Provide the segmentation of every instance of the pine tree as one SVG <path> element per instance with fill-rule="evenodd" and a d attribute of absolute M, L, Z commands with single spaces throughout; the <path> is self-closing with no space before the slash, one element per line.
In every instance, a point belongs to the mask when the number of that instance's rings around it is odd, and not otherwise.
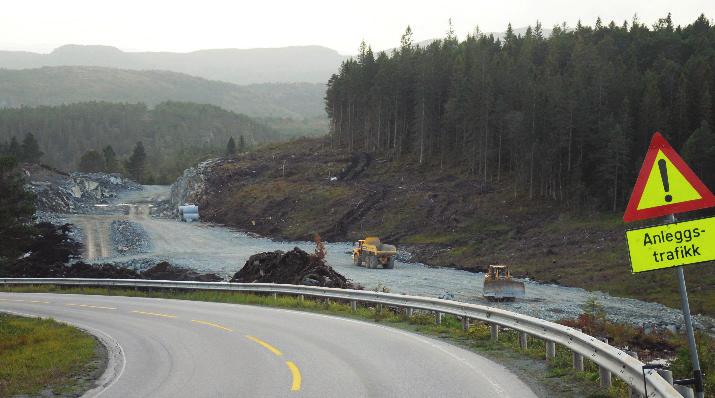
<path fill-rule="evenodd" d="M 236 154 L 236 145 L 234 140 L 233 137 L 230 137 L 227 144 L 226 149 L 226 156 L 229 157 L 234 157 Z"/>
<path fill-rule="evenodd" d="M 22 143 L 20 160 L 27 162 L 37 162 L 42 157 L 44 153 L 39 149 L 39 145 L 35 137 L 32 133 L 27 133 L 24 138 Z"/>
<path fill-rule="evenodd" d="M 126 168 L 128 173 L 131 178 L 138 182 L 142 183 L 145 181 L 146 173 L 146 153 L 142 142 L 140 141 L 136 143 L 136 144 L 132 154 L 126 163 Z"/>

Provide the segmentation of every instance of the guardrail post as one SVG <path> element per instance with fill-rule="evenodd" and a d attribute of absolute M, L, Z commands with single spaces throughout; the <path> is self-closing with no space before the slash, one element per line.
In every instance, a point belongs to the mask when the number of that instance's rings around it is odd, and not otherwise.
<path fill-rule="evenodd" d="M 554 359 L 556 355 L 556 343 L 551 341 L 545 341 L 546 361 L 550 361 Z"/>
<path fill-rule="evenodd" d="M 599 365 L 599 374 L 600 384 L 602 388 L 610 388 L 612 384 L 612 377 L 611 373 L 608 369 L 604 367 Z M 600 340 L 607 344 L 608 344 L 608 339 L 606 338 L 601 338 Z"/>
<path fill-rule="evenodd" d="M 357 310 L 357 301 L 355 300 L 351 300 L 350 302 L 351 306 L 351 310 L 352 312 L 356 312 Z"/>
<path fill-rule="evenodd" d="M 383 307 L 381 303 L 378 303 L 376 309 L 377 313 L 380 314 L 382 313 L 382 307 Z"/>
<path fill-rule="evenodd" d="M 272 293 L 273 299 L 276 300 L 277 300 L 277 293 Z"/>
<path fill-rule="evenodd" d="M 600 386 L 603 388 L 610 388 L 612 384 L 612 376 L 610 371 L 604 367 L 603 367 L 599 365 L 599 370 Z"/>
<path fill-rule="evenodd" d="M 435 314 L 436 319 L 435 321 L 437 325 L 441 325 L 442 321 L 442 315 L 444 315 L 440 312 L 436 312 L 436 316 Z"/>
<path fill-rule="evenodd" d="M 499 325 L 497 324 L 490 324 L 491 340 L 494 341 L 498 341 L 499 335 Z"/>
<path fill-rule="evenodd" d="M 325 303 L 328 307 L 330 304 L 330 298 L 326 298 L 325 301 Z"/>
<path fill-rule="evenodd" d="M 628 389 L 628 397 L 631 398 L 642 398 L 643 396 L 636 390 L 634 390 L 629 384 Z M 638 353 L 634 351 L 625 351 L 628 355 L 638 359 Z"/>
<path fill-rule="evenodd" d="M 525 332 L 520 332 L 519 335 L 519 343 L 520 347 L 522 350 L 526 350 L 528 347 L 528 334 Z"/>
<path fill-rule="evenodd" d="M 411 307 L 407 307 L 406 310 L 406 314 L 407 318 L 411 318 L 413 315 L 413 308 Z"/>
<path fill-rule="evenodd" d="M 584 360 L 583 355 L 580 354 L 574 351 L 573 353 L 572 351 L 572 360 L 573 368 L 579 372 L 583 372 L 584 370 Z"/>
<path fill-rule="evenodd" d="M 689 387 L 681 385 L 674 385 L 675 390 L 679 393 L 685 398 L 695 398 L 695 395 L 693 389 Z"/>
<path fill-rule="evenodd" d="M 299 296 L 299 300 L 300 302 L 304 302 L 304 295 L 302 294 L 300 295 Z"/>
<path fill-rule="evenodd" d="M 672 371 L 664 369 L 659 369 L 658 368 L 657 373 L 670 384 L 673 385 L 674 380 L 673 376 Z"/>
<path fill-rule="evenodd" d="M 462 319 L 462 323 L 463 329 L 464 331 L 468 331 L 469 327 L 470 327 L 469 318 L 465 316 L 463 316 Z"/>

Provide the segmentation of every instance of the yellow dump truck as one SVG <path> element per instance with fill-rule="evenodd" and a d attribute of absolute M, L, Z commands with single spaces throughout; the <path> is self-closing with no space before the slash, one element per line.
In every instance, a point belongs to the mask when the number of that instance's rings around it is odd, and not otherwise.
<path fill-rule="evenodd" d="M 483 296 L 490 301 L 513 301 L 517 298 L 523 298 L 525 295 L 525 286 L 523 282 L 513 280 L 507 266 L 505 265 L 490 265 L 488 271 L 484 274 Z"/>
<path fill-rule="evenodd" d="M 394 263 L 397 252 L 396 246 L 382 243 L 378 237 L 367 237 L 364 239 L 357 241 L 353 250 L 353 261 L 354 265 L 361 266 L 368 268 L 378 268 L 379 265 L 384 269 L 390 269 L 394 268 Z"/>

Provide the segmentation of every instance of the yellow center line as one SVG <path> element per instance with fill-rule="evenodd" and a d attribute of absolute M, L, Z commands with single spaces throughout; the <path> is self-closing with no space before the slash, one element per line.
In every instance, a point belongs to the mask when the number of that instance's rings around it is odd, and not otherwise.
<path fill-rule="evenodd" d="M 78 307 L 87 308 L 99 309 L 116 310 L 116 308 L 112 307 L 99 306 L 83 304 L 67 303 L 66 306 Z"/>
<path fill-rule="evenodd" d="M 295 363 L 291 361 L 285 361 L 285 362 L 289 369 L 292 375 L 292 380 L 291 391 L 299 391 L 301 388 L 302 377 L 299 369 Z"/>
<path fill-rule="evenodd" d="M 259 344 L 270 351 L 277 356 L 281 356 L 282 352 L 277 349 L 264 341 L 257 338 L 257 337 L 249 335 L 246 335 L 245 337 Z"/>
<path fill-rule="evenodd" d="M 198 320 L 191 320 L 191 322 L 197 323 L 210 326 L 216 328 L 224 330 L 229 332 L 233 332 L 233 329 L 228 328 L 214 323 Z"/>
<path fill-rule="evenodd" d="M 161 317 L 168 318 L 176 318 L 176 316 L 174 315 L 165 314 L 148 312 L 138 311 L 131 311 L 134 313 L 145 315 Z"/>

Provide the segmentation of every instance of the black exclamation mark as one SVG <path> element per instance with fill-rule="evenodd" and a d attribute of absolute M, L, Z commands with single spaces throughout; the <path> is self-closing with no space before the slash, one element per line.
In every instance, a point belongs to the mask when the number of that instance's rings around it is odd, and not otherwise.
<path fill-rule="evenodd" d="M 658 164 L 660 171 L 662 182 L 664 187 L 664 191 L 667 193 L 669 192 L 669 184 L 667 171 L 666 162 L 664 159 L 660 159 L 659 161 L 658 159 Z M 669 194 L 666 194 L 664 198 L 666 202 L 671 202 L 673 197 Z"/>

